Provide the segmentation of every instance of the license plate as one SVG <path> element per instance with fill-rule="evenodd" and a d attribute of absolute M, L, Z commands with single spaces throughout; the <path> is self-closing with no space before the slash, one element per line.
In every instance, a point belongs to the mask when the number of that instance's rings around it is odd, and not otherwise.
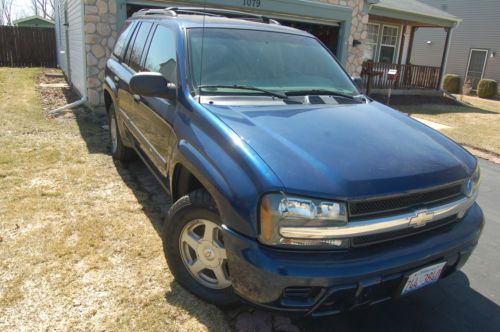
<path fill-rule="evenodd" d="M 446 264 L 446 262 L 441 263 L 426 267 L 420 270 L 413 273 L 409 276 L 407 281 L 401 293 L 403 295 L 415 290 L 436 282 L 439 278 L 443 269 Z"/>

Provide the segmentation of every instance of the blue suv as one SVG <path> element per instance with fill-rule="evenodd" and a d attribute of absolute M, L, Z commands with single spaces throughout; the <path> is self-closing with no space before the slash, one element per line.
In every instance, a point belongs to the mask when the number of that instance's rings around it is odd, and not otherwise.
<path fill-rule="evenodd" d="M 170 270 L 181 285 L 202 299 L 220 305 L 230 305 L 242 299 L 265 308 L 312 316 L 327 315 L 401 296 L 439 280 L 460 268 L 466 261 L 477 244 L 484 222 L 482 211 L 476 203 L 480 177 L 478 162 L 473 156 L 450 139 L 409 117 L 364 96 L 328 49 L 317 39 L 306 32 L 283 26 L 271 19 L 245 13 L 209 8 L 168 8 L 140 11 L 127 21 L 106 67 L 104 89 L 113 157 L 123 162 L 136 154 L 141 158 L 173 200 L 163 230 L 164 250 Z"/>

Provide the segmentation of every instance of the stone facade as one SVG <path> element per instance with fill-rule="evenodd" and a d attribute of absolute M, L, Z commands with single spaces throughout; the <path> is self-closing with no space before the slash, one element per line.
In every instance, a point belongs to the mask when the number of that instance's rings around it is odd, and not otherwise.
<path fill-rule="evenodd" d="M 96 107 L 104 105 L 104 98 L 102 88 L 102 84 L 104 77 L 104 69 L 107 59 L 111 54 L 113 48 L 117 38 L 117 0 L 84 0 L 84 26 L 87 72 L 87 90 L 88 102 L 91 107 Z M 361 68 L 363 60 L 363 42 L 367 37 L 367 32 L 368 14 L 364 6 L 366 6 L 365 0 L 318 0 L 322 2 L 351 7 L 353 9 L 352 14 L 352 20 L 350 36 L 348 42 L 348 49 L 346 63 L 346 68 L 349 74 L 353 76 L 359 76 L 361 72 Z M 362 43 L 353 47 L 353 40 L 357 40 Z"/>
<path fill-rule="evenodd" d="M 351 7 L 353 9 L 352 14 L 352 19 L 350 36 L 348 42 L 348 48 L 346 64 L 345 65 L 346 69 L 351 76 L 360 76 L 362 68 L 362 64 L 364 59 L 364 54 L 363 43 L 367 36 L 367 25 L 369 17 L 368 12 L 364 7 L 366 4 L 364 0 L 320 0 L 322 2 Z M 353 46 L 353 39 L 362 42 L 356 46 Z"/>
<path fill-rule="evenodd" d="M 113 48 L 117 37 L 117 5 L 116 0 L 84 0 L 84 27 L 87 73 L 86 79 L 88 102 L 91 107 L 96 107 L 104 104 L 104 99 L 102 89 L 102 83 L 104 79 L 104 70 L 107 59 L 111 54 Z"/>

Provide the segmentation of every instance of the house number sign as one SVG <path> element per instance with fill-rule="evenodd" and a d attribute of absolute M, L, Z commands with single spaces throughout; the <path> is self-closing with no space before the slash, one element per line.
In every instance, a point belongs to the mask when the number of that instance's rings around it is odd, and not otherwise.
<path fill-rule="evenodd" d="M 250 7 L 252 7 L 257 8 L 261 6 L 261 0 L 243 0 L 243 6 Z"/>

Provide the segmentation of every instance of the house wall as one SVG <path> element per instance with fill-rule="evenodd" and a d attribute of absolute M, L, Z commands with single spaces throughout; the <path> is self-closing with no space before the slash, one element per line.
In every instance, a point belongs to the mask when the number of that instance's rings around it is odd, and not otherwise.
<path fill-rule="evenodd" d="M 68 36 L 69 59 L 71 70 L 71 80 L 73 85 L 81 96 L 85 95 L 85 83 L 86 75 L 85 70 L 83 32 L 82 28 L 83 16 L 83 4 L 79 1 L 68 1 L 68 17 L 69 24 L 67 32 Z"/>
<path fill-rule="evenodd" d="M 483 0 L 479 1 L 461 0 L 419 0 L 430 5 L 447 11 L 463 20 L 453 31 L 450 43 L 450 49 L 445 72 L 460 75 L 463 81 L 467 68 L 470 50 L 471 48 L 488 49 L 490 54 L 495 51 L 496 55 L 493 59 L 488 56 L 485 71 L 484 78 L 490 78 L 500 82 L 500 27 L 499 23 L 500 11 L 500 1 L 496 0 Z"/>
<path fill-rule="evenodd" d="M 442 28 L 436 28 L 418 27 L 414 34 L 414 37 L 410 63 L 416 65 L 420 65 L 440 67 L 444 50 L 444 47 L 446 39 L 446 31 Z"/>
<path fill-rule="evenodd" d="M 111 53 L 117 38 L 117 34 L 125 17 L 127 0 L 83 0 L 84 6 L 84 18 L 83 27 L 84 31 L 86 74 L 86 88 L 89 105 L 93 107 L 104 105 L 102 86 L 106 61 Z M 345 53 L 344 64 L 349 74 L 353 76 L 359 76 L 361 72 L 363 59 L 363 44 L 353 47 L 353 39 L 358 40 L 362 43 L 367 36 L 366 27 L 368 20 L 368 8 L 365 0 L 311 0 L 318 2 L 328 3 L 344 7 L 342 12 L 347 12 L 348 16 L 341 25 L 341 31 L 339 36 L 343 41 L 342 47 L 348 50 Z M 166 0 L 134 1 L 129 2 L 154 5 L 171 3 L 176 3 L 175 0 Z M 303 1 L 296 1 L 302 5 Z M 281 8 L 286 8 L 286 0 L 285 5 Z"/>
<path fill-rule="evenodd" d="M 59 66 L 64 72 L 77 92 L 82 96 L 86 94 L 86 65 L 84 59 L 85 55 L 84 48 L 83 19 L 84 11 L 83 2 L 75 0 L 59 0 L 55 2 L 55 14 L 56 42 L 58 61 Z M 66 11 L 68 16 L 66 22 Z M 68 23 L 67 27 L 65 23 Z"/>

